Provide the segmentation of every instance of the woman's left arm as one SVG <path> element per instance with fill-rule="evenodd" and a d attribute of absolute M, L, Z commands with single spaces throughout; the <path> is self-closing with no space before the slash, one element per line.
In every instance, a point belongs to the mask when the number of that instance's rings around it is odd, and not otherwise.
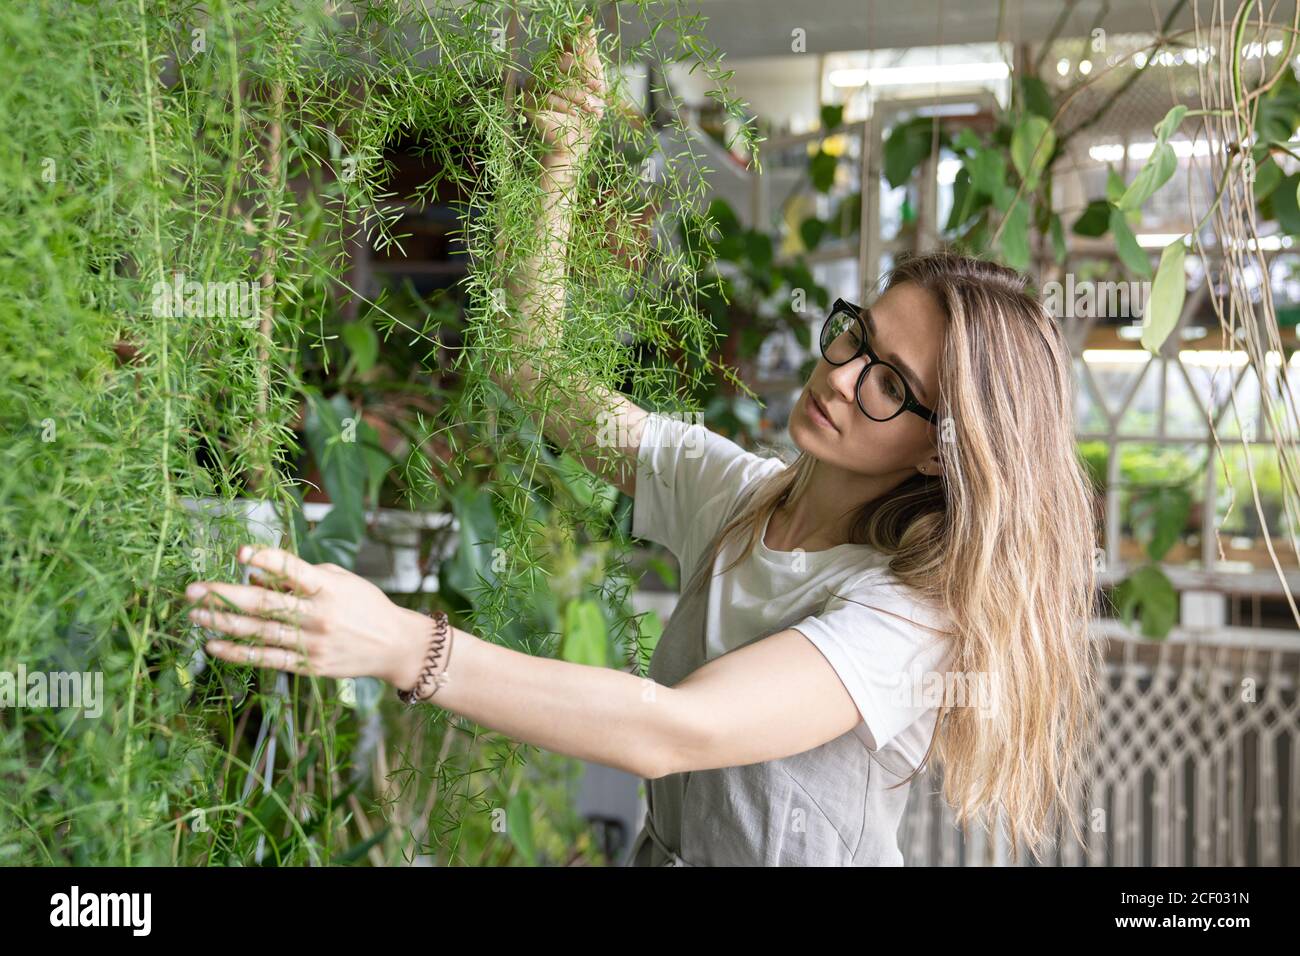
<path fill-rule="evenodd" d="M 652 779 L 675 772 L 748 764 L 809 750 L 850 730 L 860 719 L 853 701 L 826 659 L 799 631 L 787 630 L 712 660 L 672 688 L 616 669 L 588 666 L 520 653 L 455 629 L 445 683 L 431 701 L 512 739 Z M 374 676 L 402 689 L 416 685 L 430 643 L 432 622 L 423 614 L 397 606 L 371 582 L 334 565 L 314 565 L 277 548 L 241 550 L 241 559 L 259 572 L 261 586 L 206 582 L 191 585 L 186 594 L 199 605 L 189 613 L 195 623 L 240 639 L 208 642 L 208 653 L 228 661 L 326 677 Z"/>

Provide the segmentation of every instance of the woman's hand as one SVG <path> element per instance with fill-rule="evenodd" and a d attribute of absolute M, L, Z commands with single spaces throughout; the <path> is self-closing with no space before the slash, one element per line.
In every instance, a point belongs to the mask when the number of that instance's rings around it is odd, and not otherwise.
<path fill-rule="evenodd" d="M 606 108 L 607 86 L 592 19 L 589 14 L 583 20 L 583 32 L 575 48 L 567 42 L 557 64 L 564 81 L 556 88 L 539 97 L 536 89 L 528 88 L 521 91 L 525 111 L 549 151 L 545 160 L 548 166 L 577 168 L 595 139 L 595 132 Z"/>
<path fill-rule="evenodd" d="M 188 586 L 186 596 L 198 605 L 188 613 L 194 624 L 228 634 L 240 641 L 214 640 L 206 644 L 207 653 L 224 660 L 325 677 L 375 676 L 401 689 L 411 689 L 417 682 L 431 636 L 431 621 L 420 613 L 396 606 L 380 589 L 364 579 L 334 564 L 314 565 L 280 549 L 243 546 L 238 559 L 254 569 L 258 585 L 200 582 Z"/>

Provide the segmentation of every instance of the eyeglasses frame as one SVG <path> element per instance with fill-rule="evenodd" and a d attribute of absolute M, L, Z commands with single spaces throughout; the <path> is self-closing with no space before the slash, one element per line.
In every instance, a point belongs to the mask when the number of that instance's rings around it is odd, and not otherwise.
<path fill-rule="evenodd" d="M 867 332 L 860 307 L 842 298 L 836 298 L 819 333 L 819 349 L 824 359 L 830 364 L 837 367 L 848 364 L 864 354 L 869 358 L 857 381 L 855 388 L 855 400 L 863 414 L 873 421 L 882 422 L 889 421 L 906 411 L 910 411 L 932 424 L 938 424 L 938 414 L 919 402 L 906 378 L 896 366 L 879 358 L 868 344 Z M 861 399 L 861 387 L 869 371 L 878 364 L 893 371 L 903 385 L 905 394 L 903 402 L 897 412 L 885 419 L 876 418 L 866 411 Z M 824 339 L 825 325 L 837 311 L 843 311 L 853 316 L 860 329 L 860 345 L 855 355 L 842 362 L 832 361 L 826 354 Z"/>

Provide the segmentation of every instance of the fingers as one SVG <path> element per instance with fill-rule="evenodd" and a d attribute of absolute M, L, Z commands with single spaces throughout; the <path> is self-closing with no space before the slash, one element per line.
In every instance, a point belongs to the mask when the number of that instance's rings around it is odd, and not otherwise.
<path fill-rule="evenodd" d="M 213 609 L 231 608 L 258 617 L 281 615 L 301 623 L 305 622 L 313 611 L 313 606 L 307 599 L 293 592 L 258 586 L 216 582 L 191 585 L 187 590 L 187 597 L 205 607 Z"/>
<path fill-rule="evenodd" d="M 546 98 L 546 103 L 550 108 L 565 112 L 586 112 L 595 117 L 599 118 L 604 108 L 604 104 L 600 97 L 584 89 L 577 88 L 569 90 L 554 90 L 547 93 Z"/>
<path fill-rule="evenodd" d="M 240 560 L 254 568 L 258 568 L 285 579 L 300 593 L 310 596 L 316 594 L 324 587 L 327 573 L 293 554 L 278 548 L 244 546 L 240 552 Z"/>
<path fill-rule="evenodd" d="M 575 50 L 566 49 L 559 59 L 558 66 L 561 73 L 580 79 L 585 88 L 598 97 L 603 98 L 606 87 L 603 62 L 600 57 L 594 34 L 588 33 L 582 38 Z"/>
<path fill-rule="evenodd" d="M 255 569 L 249 569 L 249 580 L 253 585 L 270 590 L 287 593 L 294 593 L 291 585 L 286 581 Z"/>
<path fill-rule="evenodd" d="M 219 631 L 234 637 L 250 639 L 272 646 L 306 650 L 307 638 L 301 628 L 285 622 L 246 616 L 226 611 L 220 611 L 204 608 L 194 608 L 189 613 L 190 619 L 200 626 Z"/>
<path fill-rule="evenodd" d="M 306 657 L 295 651 L 238 644 L 222 641 L 209 641 L 205 646 L 211 656 L 234 663 L 269 667 L 279 670 L 308 675 L 314 675 L 314 671 Z"/>

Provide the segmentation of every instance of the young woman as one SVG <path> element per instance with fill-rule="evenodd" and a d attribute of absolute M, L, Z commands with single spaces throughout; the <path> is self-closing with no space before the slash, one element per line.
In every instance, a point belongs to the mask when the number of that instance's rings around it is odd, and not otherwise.
<path fill-rule="evenodd" d="M 1070 355 L 1053 320 L 1010 270 L 968 258 L 939 254 L 903 262 L 869 309 L 838 301 L 821 332 L 821 357 L 791 415 L 790 435 L 800 454 L 791 464 L 750 453 L 700 426 L 638 408 L 624 396 L 594 387 L 548 415 L 545 432 L 566 447 L 586 444 L 585 465 L 634 498 L 633 534 L 666 545 L 681 561 L 684 591 L 653 655 L 648 677 L 520 654 L 454 628 L 432 651 L 429 617 L 396 606 L 372 584 L 333 565 L 314 566 L 278 549 L 248 549 L 240 558 L 263 573 L 252 586 L 205 582 L 190 587 L 194 621 L 238 639 L 209 642 L 209 653 L 227 660 L 331 677 L 371 675 L 517 740 L 640 775 L 647 781 L 649 812 L 628 861 L 640 865 L 898 865 L 897 831 L 912 776 L 933 756 L 942 768 L 944 795 L 962 822 L 1001 820 L 1014 846 L 1041 850 L 1066 822 L 1078 836 L 1076 796 L 1099 681 L 1099 655 L 1087 632 L 1094 592 L 1094 529 L 1089 494 L 1074 446 Z M 541 251 L 511 283 L 518 341 L 537 362 L 515 368 L 503 384 L 530 398 L 540 388 L 548 350 L 558 348 L 571 187 L 604 105 L 605 85 L 593 33 L 566 55 L 574 85 L 528 108 L 547 147 Z M 572 423 L 611 415 L 623 442 L 612 457 Z"/>

